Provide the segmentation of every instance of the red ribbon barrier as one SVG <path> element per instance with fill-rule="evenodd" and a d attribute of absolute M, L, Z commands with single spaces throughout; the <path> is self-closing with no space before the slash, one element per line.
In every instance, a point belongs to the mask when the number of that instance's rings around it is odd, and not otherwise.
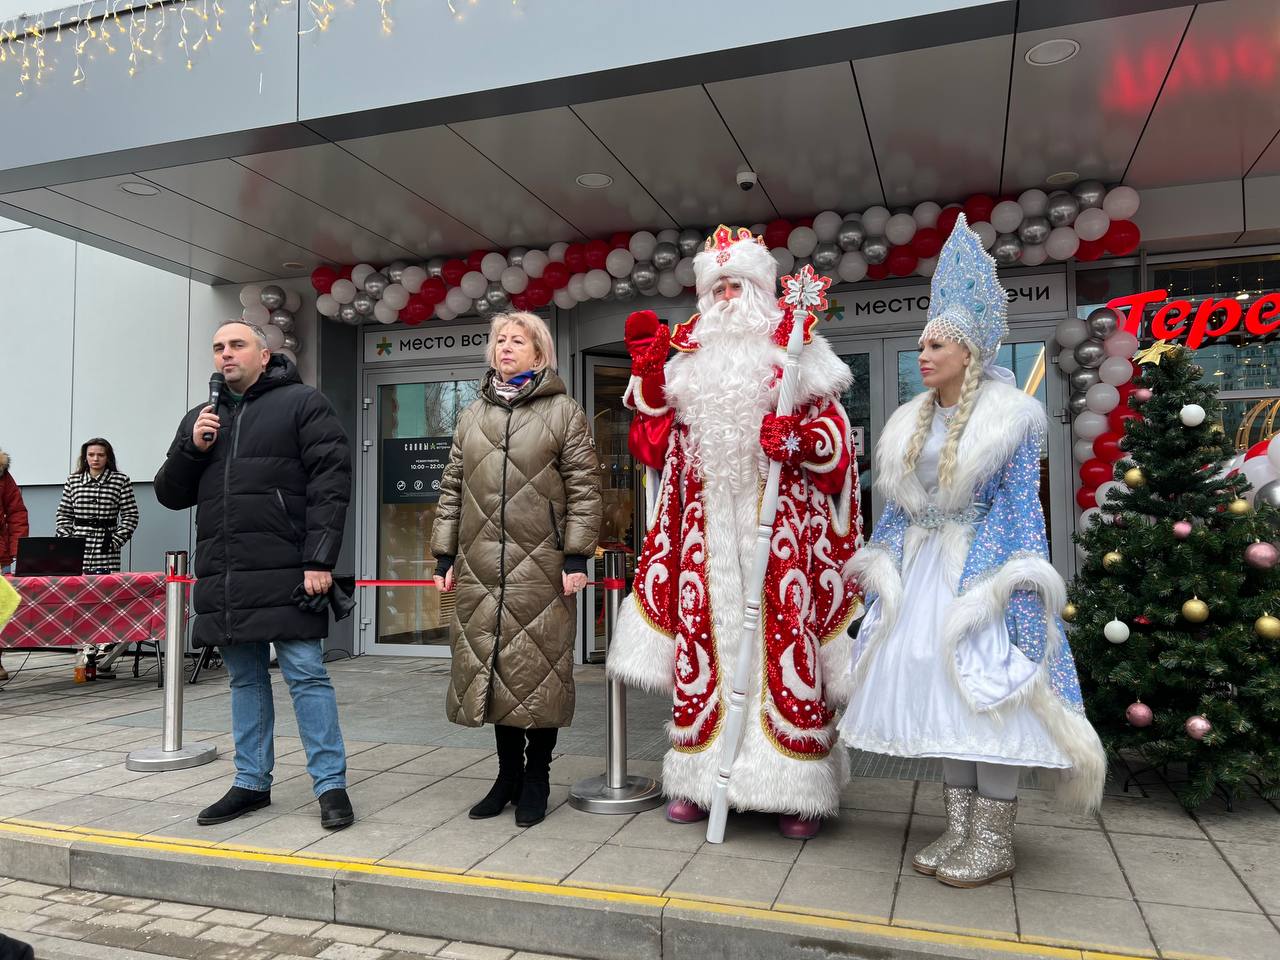
<path fill-rule="evenodd" d="M 354 583 L 358 587 L 435 587 L 434 580 L 357 579 Z M 586 586 L 601 586 L 607 589 L 625 589 L 626 583 L 625 579 L 617 578 L 606 578 L 598 581 L 589 581 Z M 195 577 L 165 576 L 165 583 L 175 583 L 192 584 L 196 582 Z"/>

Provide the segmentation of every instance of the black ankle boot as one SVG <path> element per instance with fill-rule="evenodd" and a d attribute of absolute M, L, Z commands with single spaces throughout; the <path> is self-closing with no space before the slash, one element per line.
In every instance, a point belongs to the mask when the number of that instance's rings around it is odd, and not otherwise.
<path fill-rule="evenodd" d="M 557 728 L 529 729 L 526 733 L 527 742 L 524 780 L 515 816 L 516 826 L 529 828 L 545 819 L 550 788 L 549 781 L 549 770 L 558 734 Z"/>
<path fill-rule="evenodd" d="M 196 820 L 199 825 L 212 825 L 227 822 L 270 804 L 270 791 L 255 791 L 232 786 L 222 798 L 199 813 Z"/>
<path fill-rule="evenodd" d="M 508 803 L 516 803 L 521 796 L 522 778 L 508 779 L 500 775 L 484 798 L 471 808 L 468 815 L 470 819 L 486 819 L 494 817 L 501 813 Z"/>
<path fill-rule="evenodd" d="M 341 788 L 336 788 L 326 791 L 317 798 L 320 809 L 322 827 L 331 830 L 342 829 L 352 824 L 355 818 L 353 809 L 346 790 Z"/>
<path fill-rule="evenodd" d="M 524 730 L 504 725 L 494 725 L 499 771 L 496 781 L 483 799 L 471 808 L 468 815 L 472 819 L 486 819 L 499 815 L 508 803 L 516 803 L 520 796 L 524 775 Z"/>
<path fill-rule="evenodd" d="M 518 827 L 526 828 L 535 825 L 545 819 L 549 794 L 549 782 L 545 780 L 533 780 L 526 777 L 520 795 L 515 814 L 515 822 Z"/>

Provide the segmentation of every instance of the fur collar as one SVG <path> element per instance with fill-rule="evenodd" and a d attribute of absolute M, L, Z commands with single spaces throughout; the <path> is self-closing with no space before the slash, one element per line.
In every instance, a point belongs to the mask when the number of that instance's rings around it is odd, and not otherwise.
<path fill-rule="evenodd" d="M 1043 437 L 1047 430 L 1047 416 L 1040 402 L 1017 388 L 988 379 L 980 386 L 972 414 L 960 440 L 954 484 L 938 492 L 938 506 L 949 512 L 963 509 L 971 503 L 976 490 L 1006 464 L 1018 446 L 1029 436 Z M 876 450 L 876 487 L 888 498 L 897 502 L 912 516 L 925 510 L 929 498 L 914 471 L 906 469 L 904 460 L 923 404 L 932 402 L 932 391 L 926 391 L 897 409 L 886 424 Z"/>
<path fill-rule="evenodd" d="M 795 395 L 798 404 L 825 397 L 839 397 L 854 381 L 849 368 L 835 353 L 827 341 L 820 335 L 814 334 L 801 353 L 799 363 L 800 380 Z M 692 349 L 684 348 L 669 359 L 666 370 L 667 375 L 666 396 L 678 405 L 695 391 L 710 389 L 714 386 L 704 382 L 694 383 L 692 378 L 686 375 L 684 357 L 698 348 L 695 341 Z M 785 349 L 774 346 L 775 364 L 780 371 L 786 355 Z"/>
<path fill-rule="evenodd" d="M 10 456 L 2 450 L 0 450 L 0 477 L 4 476 L 10 465 Z"/>

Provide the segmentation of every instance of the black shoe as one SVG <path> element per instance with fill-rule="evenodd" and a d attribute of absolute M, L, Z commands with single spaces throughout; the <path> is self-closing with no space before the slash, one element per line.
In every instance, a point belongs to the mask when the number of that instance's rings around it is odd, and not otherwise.
<path fill-rule="evenodd" d="M 258 791 L 232 786 L 222 798 L 199 813 L 196 820 L 199 825 L 212 825 L 230 821 L 250 812 L 264 807 L 270 804 L 270 791 Z"/>
<path fill-rule="evenodd" d="M 354 822 L 354 813 L 346 790 L 341 788 L 334 788 L 323 793 L 318 799 L 321 815 L 321 824 L 323 828 L 333 830 L 345 828 Z"/>
<path fill-rule="evenodd" d="M 549 783 L 545 781 L 537 781 L 526 779 L 523 784 L 515 815 L 515 824 L 521 828 L 534 826 L 545 818 L 549 793 Z"/>
<path fill-rule="evenodd" d="M 494 817 L 501 813 L 508 803 L 516 803 L 521 797 L 522 780 L 514 778 L 510 779 L 499 776 L 485 797 L 471 808 L 468 815 L 470 819 L 486 819 Z"/>

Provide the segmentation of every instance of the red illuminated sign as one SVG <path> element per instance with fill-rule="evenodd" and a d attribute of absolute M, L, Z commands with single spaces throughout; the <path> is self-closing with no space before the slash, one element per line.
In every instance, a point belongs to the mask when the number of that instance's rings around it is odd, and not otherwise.
<path fill-rule="evenodd" d="M 1122 315 L 1124 330 L 1137 336 L 1146 308 L 1161 304 L 1153 315 L 1150 330 L 1152 336 L 1159 340 L 1174 341 L 1185 336 L 1186 346 L 1192 349 L 1200 347 L 1206 341 L 1238 332 L 1243 321 L 1244 332 L 1259 339 L 1280 331 L 1280 293 L 1270 293 L 1253 300 L 1246 312 L 1244 303 L 1234 298 L 1215 299 L 1207 298 L 1197 305 L 1186 299 L 1168 300 L 1168 290 L 1158 289 L 1112 299 L 1106 305 Z"/>

